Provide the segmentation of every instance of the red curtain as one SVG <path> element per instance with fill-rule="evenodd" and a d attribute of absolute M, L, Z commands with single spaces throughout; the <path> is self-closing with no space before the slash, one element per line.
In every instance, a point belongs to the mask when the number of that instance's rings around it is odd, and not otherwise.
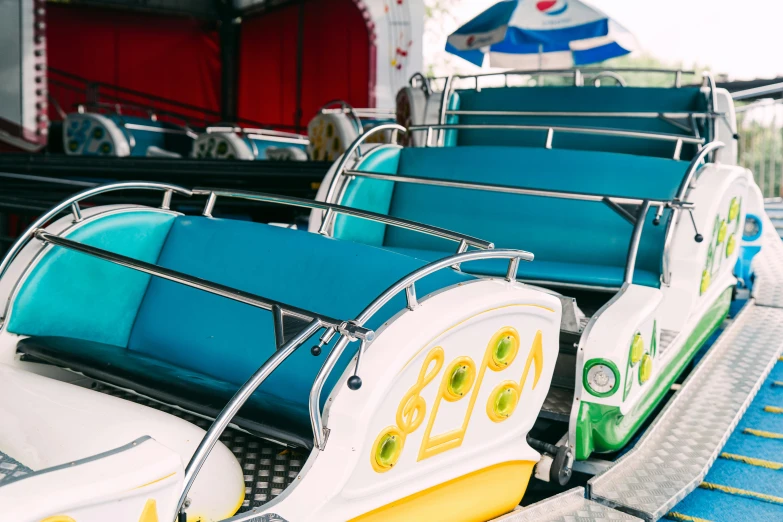
<path fill-rule="evenodd" d="M 301 123 L 304 127 L 323 104 L 331 100 L 342 99 L 357 107 L 368 107 L 370 102 L 370 46 L 366 21 L 352 0 L 311 0 L 305 3 L 303 68 L 302 73 L 302 116 Z M 240 118 L 267 123 L 296 125 L 297 41 L 299 18 L 299 5 L 294 4 L 257 16 L 245 18 L 242 23 L 238 107 Z"/>
<path fill-rule="evenodd" d="M 48 65 L 51 69 L 185 103 L 219 113 L 220 99 L 220 63 L 219 38 L 214 23 L 196 19 L 91 7 L 47 4 Z M 371 48 L 365 19 L 352 0 L 308 0 L 305 5 L 302 75 L 302 127 L 329 100 L 342 99 L 357 107 L 368 107 L 371 100 Z M 239 119 L 275 125 L 291 126 L 296 124 L 297 38 L 299 23 L 299 5 L 294 3 L 279 9 L 245 18 L 241 28 L 238 101 Z M 50 71 L 50 92 L 67 112 L 85 101 L 84 93 L 65 88 L 56 82 L 74 83 Z M 115 95 L 144 103 L 144 99 L 102 88 L 101 94 Z M 156 109 L 194 114 L 159 102 L 153 104 Z M 213 122 L 220 118 L 201 113 L 201 117 Z M 58 119 L 52 108 L 50 117 Z"/>
<path fill-rule="evenodd" d="M 115 85 L 219 112 L 220 94 L 220 73 L 219 38 L 214 23 L 188 18 L 91 7 L 47 4 L 47 51 L 49 68 L 62 71 L 94 81 Z M 72 110 L 73 104 L 85 101 L 84 94 L 63 87 L 54 82 L 66 81 L 53 70 L 50 74 L 50 92 L 67 113 Z M 180 109 L 159 102 L 154 104 L 156 109 L 184 112 Z M 134 97 L 102 88 L 101 94 Z M 145 100 L 137 97 L 139 104 Z"/>

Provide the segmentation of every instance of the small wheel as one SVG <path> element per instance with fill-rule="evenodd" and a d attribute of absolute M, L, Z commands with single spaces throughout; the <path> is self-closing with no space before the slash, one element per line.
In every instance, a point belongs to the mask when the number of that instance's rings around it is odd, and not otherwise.
<path fill-rule="evenodd" d="M 572 474 L 572 469 L 569 465 L 569 457 L 570 451 L 567 446 L 559 446 L 550 469 L 550 481 L 559 485 L 564 486 L 569 482 Z"/>

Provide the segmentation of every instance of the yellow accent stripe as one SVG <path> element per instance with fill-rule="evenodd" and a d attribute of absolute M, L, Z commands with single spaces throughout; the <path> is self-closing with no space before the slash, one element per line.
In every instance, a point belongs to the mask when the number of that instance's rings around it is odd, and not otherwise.
<path fill-rule="evenodd" d="M 782 407 L 772 406 L 765 406 L 764 409 L 765 412 L 777 414 L 783 414 L 783 409 Z"/>
<path fill-rule="evenodd" d="M 682 521 L 689 522 L 711 522 L 710 520 L 691 516 L 684 514 L 676 512 L 670 512 L 665 515 L 665 518 Z"/>
<path fill-rule="evenodd" d="M 779 362 L 783 362 L 783 356 L 780 356 L 778 359 Z"/>
<path fill-rule="evenodd" d="M 775 387 L 783 387 L 783 381 L 773 381 L 772 386 Z"/>
<path fill-rule="evenodd" d="M 720 453 L 720 457 L 727 460 L 731 460 L 755 466 L 762 467 L 774 470 L 779 470 L 783 469 L 783 463 L 774 462 L 741 455 L 726 453 Z"/>
<path fill-rule="evenodd" d="M 748 428 L 743 429 L 743 433 L 760 437 L 771 439 L 779 439 L 783 440 L 783 434 L 754 429 Z"/>
<path fill-rule="evenodd" d="M 783 505 L 783 498 L 756 492 L 708 482 L 702 482 L 699 487 L 704 489 L 718 491 L 733 495 L 754 499 L 775 504 Z"/>

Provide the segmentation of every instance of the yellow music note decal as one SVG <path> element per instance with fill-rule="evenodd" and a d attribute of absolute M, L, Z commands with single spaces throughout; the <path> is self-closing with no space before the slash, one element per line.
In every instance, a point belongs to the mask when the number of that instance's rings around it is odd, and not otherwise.
<path fill-rule="evenodd" d="M 385 472 L 391 469 L 396 463 L 403 449 L 406 437 L 421 425 L 426 415 L 426 403 L 420 395 L 421 391 L 436 377 L 443 365 L 445 356 L 443 348 L 439 346 L 432 349 L 426 356 L 421 368 L 417 381 L 404 395 L 397 410 L 396 417 L 396 426 L 386 427 L 375 440 L 371 455 L 371 464 L 376 472 Z"/>
<path fill-rule="evenodd" d="M 535 370 L 532 389 L 536 388 L 540 377 L 543 365 L 543 352 L 542 333 L 539 329 L 536 333 L 530 352 L 526 361 L 521 379 L 519 383 L 512 381 L 505 381 L 499 384 L 492 392 L 488 400 L 486 410 L 489 418 L 495 422 L 501 422 L 509 418 L 514 411 L 522 394 L 529 372 L 531 364 L 535 364 Z"/>

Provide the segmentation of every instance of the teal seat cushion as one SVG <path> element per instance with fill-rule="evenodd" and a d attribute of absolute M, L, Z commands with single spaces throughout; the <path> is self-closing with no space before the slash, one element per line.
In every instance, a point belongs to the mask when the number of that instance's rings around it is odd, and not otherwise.
<path fill-rule="evenodd" d="M 707 109 L 706 98 L 698 87 L 668 88 L 630 87 L 621 88 L 569 87 L 513 87 L 458 91 L 462 110 L 485 111 L 556 112 L 623 112 L 646 113 L 703 111 Z M 506 124 L 612 128 L 673 134 L 692 135 L 662 118 L 653 118 L 553 116 L 505 116 L 463 115 L 459 117 L 462 124 Z M 672 158 L 675 146 L 672 142 L 555 132 L 553 144 L 555 148 L 586 150 L 598 150 Z M 544 146 L 547 131 L 515 131 L 501 130 L 458 130 L 457 145 L 489 145 Z M 689 159 L 696 153 L 695 146 L 685 144 L 681 157 Z"/>
<path fill-rule="evenodd" d="M 59 335 L 124 346 L 127 342 L 139 307 L 151 276 L 75 252 L 54 247 L 33 267 L 25 279 L 13 304 L 7 326 L 8 331 L 16 334 L 36 336 Z M 155 262 L 175 218 L 171 213 L 139 209 L 120 212 L 89 220 L 65 236 L 69 239 L 147 262 Z"/>
<path fill-rule="evenodd" d="M 420 260 L 371 246 L 328 238 L 316 234 L 253 223 L 197 217 L 178 217 L 172 228 L 157 262 L 162 266 L 342 320 L 353 319 L 382 292 L 402 277 L 426 264 Z M 276 351 L 270 312 L 153 277 L 142 303 L 128 345 L 130 350 L 189 371 L 235 386 L 240 385 Z M 308 398 L 313 381 L 323 362 L 328 349 L 319 358 L 310 355 L 309 343 L 286 360 L 257 390 L 259 405 L 258 416 L 271 419 L 277 432 L 291 433 L 290 442 L 296 444 L 311 436 L 308 412 Z M 469 275 L 447 270 L 432 274 L 417 284 L 419 295 L 472 279 Z M 374 316 L 367 326 L 375 329 L 404 307 L 404 296 L 398 296 Z M 354 353 L 348 350 L 325 385 L 324 401 Z"/>
<path fill-rule="evenodd" d="M 494 242 L 497 248 L 513 248 L 533 252 L 542 279 L 588 284 L 599 279 L 617 279 L 604 273 L 589 275 L 583 271 L 576 271 L 567 278 L 564 274 L 571 265 L 611 268 L 612 274 L 622 274 L 625 264 L 633 227 L 603 203 L 414 184 L 398 182 L 395 186 L 389 211 L 390 215 L 439 226 Z M 640 198 L 673 199 L 689 163 L 675 160 L 603 152 L 491 146 L 466 146 L 450 148 L 412 148 L 401 150 L 398 174 L 449 180 L 472 181 L 501 185 Z M 661 225 L 654 227 L 652 211 L 645 224 L 635 269 L 654 275 L 640 278 L 641 284 L 659 285 L 666 223 L 670 213 L 667 209 L 662 217 Z M 384 239 L 385 247 L 446 252 L 452 251 L 453 245 L 445 240 L 396 228 L 389 228 Z M 547 277 L 547 268 L 553 273 Z"/>

